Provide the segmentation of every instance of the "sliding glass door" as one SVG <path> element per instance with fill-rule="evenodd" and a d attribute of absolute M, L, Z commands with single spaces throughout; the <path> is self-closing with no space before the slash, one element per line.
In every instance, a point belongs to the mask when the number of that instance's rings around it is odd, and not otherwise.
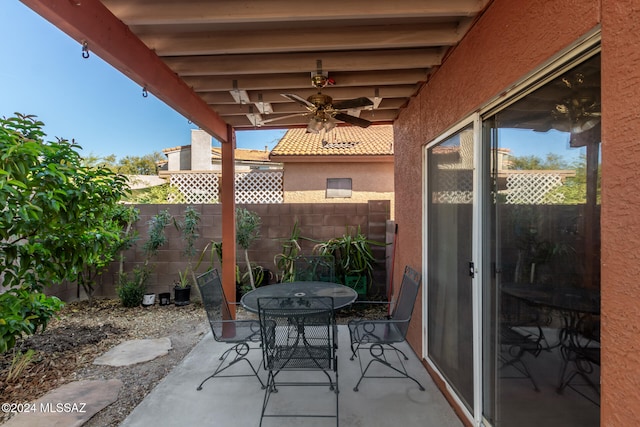
<path fill-rule="evenodd" d="M 485 168 L 488 172 L 485 220 L 483 291 L 483 414 L 495 426 L 587 427 L 599 425 L 600 317 L 600 238 L 600 58 L 596 55 L 552 79 L 534 91 L 484 120 Z"/>
<path fill-rule="evenodd" d="M 474 144 L 472 123 L 460 131 L 427 149 L 428 172 L 427 181 L 427 270 L 428 356 L 459 395 L 471 413 L 474 401 L 473 382 L 473 351 L 472 278 L 470 272 L 470 264 L 472 260 Z"/>
<path fill-rule="evenodd" d="M 425 237 L 426 353 L 430 364 L 434 367 L 475 422 L 494 427 L 528 426 L 565 427 L 599 427 L 600 375 L 600 57 L 598 51 L 584 53 L 570 65 L 546 73 L 540 81 L 529 84 L 526 92 L 458 127 L 425 147 Z"/>

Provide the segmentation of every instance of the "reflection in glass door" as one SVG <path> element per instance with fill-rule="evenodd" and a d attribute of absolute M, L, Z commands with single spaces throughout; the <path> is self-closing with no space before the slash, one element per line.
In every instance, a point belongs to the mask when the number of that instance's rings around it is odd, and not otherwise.
<path fill-rule="evenodd" d="M 600 56 L 594 56 L 560 75 L 484 121 L 486 168 L 491 170 L 487 183 L 489 199 L 485 201 L 483 264 L 483 415 L 495 427 L 517 426 L 582 427 L 599 426 L 600 380 L 600 161 Z"/>
<path fill-rule="evenodd" d="M 459 132 L 427 150 L 428 173 L 427 178 L 427 267 L 428 356 L 471 412 L 474 404 L 473 381 L 473 350 L 472 281 L 469 271 L 472 253 L 474 143 L 473 126 L 469 125 Z"/>

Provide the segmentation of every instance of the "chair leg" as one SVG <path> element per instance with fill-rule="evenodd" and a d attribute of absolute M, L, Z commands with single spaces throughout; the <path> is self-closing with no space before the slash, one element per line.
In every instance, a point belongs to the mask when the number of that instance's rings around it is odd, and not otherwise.
<path fill-rule="evenodd" d="M 261 384 L 261 388 L 264 389 L 265 385 L 259 376 L 257 371 L 251 362 L 246 357 L 250 349 L 249 345 L 245 343 L 239 343 L 224 352 L 220 358 L 219 357 L 220 362 L 213 373 L 202 381 L 197 388 L 198 391 L 201 390 L 205 382 L 215 377 L 238 377 L 255 376 Z M 223 375 L 218 375 L 241 361 L 246 361 L 254 374 Z M 234 350 L 235 352 L 234 359 L 224 366 L 225 361 Z"/>
<path fill-rule="evenodd" d="M 425 391 L 425 389 L 419 381 L 409 374 L 403 364 L 399 354 L 401 354 L 408 361 L 406 354 L 392 345 L 388 345 L 390 349 L 396 351 L 398 359 L 403 369 L 398 369 L 386 360 L 384 344 L 373 344 L 368 347 L 372 360 L 369 361 L 364 369 L 362 369 L 362 360 L 360 357 L 360 365 L 362 374 L 353 390 L 356 392 L 359 391 L 359 385 L 366 376 L 367 372 L 373 363 L 378 362 L 401 375 L 398 377 L 369 377 L 372 378 L 405 378 L 410 379 L 416 383 L 421 391 Z"/>
<path fill-rule="evenodd" d="M 265 414 L 268 404 L 271 393 L 277 393 L 277 389 L 275 383 L 275 375 L 272 370 L 269 370 L 268 373 L 267 383 L 265 387 L 264 386 L 265 392 L 263 399 L 263 403 L 261 411 L 261 416 L 259 426 L 261 427 Z"/>
<path fill-rule="evenodd" d="M 272 393 L 277 393 L 278 389 L 276 385 L 276 376 L 281 371 L 275 371 L 269 370 L 263 401 L 259 426 L 261 427 L 265 417 L 282 418 L 304 417 L 313 418 L 333 418 L 333 416 L 325 415 L 313 415 L 291 414 L 283 415 L 269 414 L 265 415 L 269 402 Z M 337 360 L 336 358 L 334 371 L 335 375 L 335 381 L 329 376 L 330 389 L 335 393 L 335 410 L 336 426 L 339 427 L 339 377 L 337 364 Z M 282 382 L 280 386 L 297 386 L 312 385 L 317 386 L 325 383 L 298 383 Z"/>
<path fill-rule="evenodd" d="M 509 366 L 512 366 L 523 374 L 527 378 L 529 378 L 536 392 L 539 392 L 540 390 L 535 380 L 528 369 L 525 363 L 519 358 L 515 358 L 502 364 L 501 368 L 505 368 Z M 520 363 L 517 365 L 515 364 Z"/>

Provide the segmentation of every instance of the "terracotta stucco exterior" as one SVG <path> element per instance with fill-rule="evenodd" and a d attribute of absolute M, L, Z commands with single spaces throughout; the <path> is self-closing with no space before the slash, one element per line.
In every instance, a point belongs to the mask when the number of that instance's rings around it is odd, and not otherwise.
<path fill-rule="evenodd" d="M 640 384 L 640 336 L 640 284 L 637 278 L 640 274 L 639 252 L 640 218 L 636 209 L 640 204 L 640 155 L 638 109 L 640 90 L 640 5 L 637 1 L 595 0 L 515 2 L 511 0 L 495 0 L 417 96 L 402 113 L 394 128 L 394 138 L 397 146 L 395 175 L 396 219 L 400 244 L 396 256 L 397 265 L 421 266 L 422 259 L 422 218 L 423 145 L 502 93 L 589 32 L 601 25 L 602 67 L 602 292 L 602 375 L 601 422 L 603 426 L 635 426 L 640 416 L 640 400 L 637 395 Z M 421 307 L 418 303 L 416 319 L 410 332 L 410 343 L 419 355 L 422 348 Z M 401 269 L 395 268 L 395 282 L 400 280 Z"/>
<path fill-rule="evenodd" d="M 640 418 L 640 401 L 638 397 L 640 386 L 640 280 L 639 246 L 640 218 L 637 211 L 640 206 L 640 147 L 638 143 L 640 132 L 638 117 L 640 93 L 640 4 L 636 1 L 602 0 L 602 176 L 602 307 L 602 426 L 637 425 Z"/>

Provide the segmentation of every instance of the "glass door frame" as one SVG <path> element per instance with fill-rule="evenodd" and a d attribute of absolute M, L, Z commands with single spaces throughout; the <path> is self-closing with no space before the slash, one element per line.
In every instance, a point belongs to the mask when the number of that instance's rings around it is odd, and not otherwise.
<path fill-rule="evenodd" d="M 474 267 L 472 282 L 472 332 L 473 340 L 472 344 L 473 358 L 473 413 L 469 412 L 466 406 L 458 396 L 434 363 L 428 358 L 428 339 L 423 339 L 423 359 L 442 381 L 451 397 L 467 419 L 476 426 L 480 425 L 482 414 L 482 360 L 481 343 L 482 339 L 481 308 L 481 274 L 480 245 L 482 241 L 482 232 L 480 212 L 484 186 L 480 184 L 480 162 L 482 154 L 482 124 L 480 114 L 474 113 L 423 146 L 422 161 L 423 168 L 422 173 L 422 196 L 423 204 L 422 227 L 423 233 L 422 246 L 422 270 L 427 272 L 428 248 L 428 222 L 429 218 L 428 205 L 429 198 L 428 191 L 428 161 L 429 149 L 441 143 L 470 125 L 473 127 L 473 154 L 474 158 L 472 191 L 473 195 L 472 218 L 472 256 L 470 261 Z M 428 293 L 425 289 L 422 294 L 423 323 L 422 328 L 423 338 L 428 333 Z"/>

